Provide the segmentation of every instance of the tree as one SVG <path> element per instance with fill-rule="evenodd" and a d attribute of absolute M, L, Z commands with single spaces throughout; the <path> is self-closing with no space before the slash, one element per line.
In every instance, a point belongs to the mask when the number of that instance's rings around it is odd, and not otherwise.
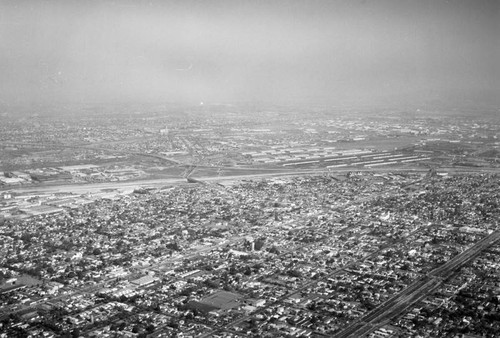
<path fill-rule="evenodd" d="M 279 249 L 275 246 L 274 246 L 270 248 L 269 251 L 271 253 L 279 255 L 280 253 Z"/>
<path fill-rule="evenodd" d="M 254 246 L 255 250 L 258 251 L 262 249 L 265 243 L 265 238 L 260 238 L 255 241 Z"/>

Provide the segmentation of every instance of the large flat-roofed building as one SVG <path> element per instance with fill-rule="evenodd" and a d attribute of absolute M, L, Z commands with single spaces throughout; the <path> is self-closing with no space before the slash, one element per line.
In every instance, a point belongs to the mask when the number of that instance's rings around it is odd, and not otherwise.
<path fill-rule="evenodd" d="M 146 276 L 142 277 L 135 280 L 131 281 L 132 284 L 139 286 L 143 286 L 151 284 L 159 279 L 155 276 L 149 275 Z"/>

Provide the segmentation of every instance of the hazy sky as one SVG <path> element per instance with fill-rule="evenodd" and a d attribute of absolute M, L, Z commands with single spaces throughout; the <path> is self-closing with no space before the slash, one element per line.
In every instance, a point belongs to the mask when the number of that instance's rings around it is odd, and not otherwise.
<path fill-rule="evenodd" d="M 500 95 L 500 0 L 337 0 L 314 1 L 255 0 L 199 1 L 84 1 L 0 0 L 0 104 L 22 103 L 163 101 L 208 102 L 258 101 L 280 103 L 290 101 L 319 101 L 331 103 L 347 99 L 369 100 L 384 97 L 401 97 L 418 100 L 429 96 Z"/>

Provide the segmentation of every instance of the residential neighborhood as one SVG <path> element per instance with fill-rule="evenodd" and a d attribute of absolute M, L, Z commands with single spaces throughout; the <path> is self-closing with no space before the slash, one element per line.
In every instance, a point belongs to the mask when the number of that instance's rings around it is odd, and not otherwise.
<path fill-rule="evenodd" d="M 23 335 L 55 337 L 60 335 L 111 336 L 191 337 L 211 335 L 223 337 L 264 336 L 316 337 L 341 335 L 344 329 L 368 315 L 419 280 L 427 278 L 452 258 L 473 248 L 476 243 L 497 234 L 499 183 L 497 174 L 455 175 L 438 175 L 414 173 L 350 173 L 328 174 L 249 180 L 229 185 L 186 185 L 98 197 L 70 196 L 72 204 L 60 204 L 58 211 L 27 217 L 4 217 L 1 224 L 2 324 L 2 336 Z M 494 318 L 499 291 L 495 286 L 497 243 L 491 245 L 449 273 L 443 273 L 438 286 L 391 320 L 390 324 L 369 333 L 373 336 L 415 337 L 428 331 L 437 334 L 485 332 L 479 325 L 481 318 Z M 464 300 L 464 296 L 475 302 L 485 311 L 462 317 L 449 315 L 461 307 L 448 305 Z M 488 321 L 489 332 L 498 329 L 499 321 Z M 4 204 L 24 196 L 4 196 Z M 53 196 L 39 196 L 43 206 Z M 478 325 L 458 325 L 465 319 Z M 476 290 L 474 280 L 484 285 Z M 422 317 L 423 310 L 435 315 Z"/>

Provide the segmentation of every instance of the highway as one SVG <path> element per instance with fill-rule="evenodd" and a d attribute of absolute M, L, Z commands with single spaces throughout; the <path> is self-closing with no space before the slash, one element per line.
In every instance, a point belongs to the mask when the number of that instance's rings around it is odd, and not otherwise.
<path fill-rule="evenodd" d="M 454 257 L 449 261 L 443 265 L 437 268 L 430 273 L 433 276 L 445 278 L 452 272 L 474 258 L 479 254 L 485 249 L 497 241 L 500 237 L 500 231 L 498 230 L 476 243 L 472 247 L 458 255 Z"/>
<path fill-rule="evenodd" d="M 457 255 L 441 266 L 432 271 L 425 277 L 417 281 L 358 320 L 334 336 L 343 338 L 352 337 L 361 337 L 379 327 L 428 295 L 441 285 L 443 281 L 461 267 L 476 257 L 484 250 L 500 239 L 500 230 L 497 230 L 476 243 L 472 247 Z M 171 185 L 188 184 L 184 178 L 169 178 L 163 179 L 85 184 L 45 185 L 16 187 L 8 190 L 22 194 L 37 193 L 52 193 L 65 191 L 77 194 L 101 191 L 105 189 L 112 189 L 118 191 L 132 190 L 141 187 L 159 187 Z M 291 176 L 324 173 L 323 170 L 308 169 L 297 171 L 286 170 L 278 172 L 227 176 L 196 177 L 201 180 L 209 182 L 219 182 L 267 177 Z M 73 295 L 91 293 L 105 285 L 107 281 L 53 298 L 47 301 L 62 300 Z M 281 297 L 276 302 L 267 304 L 252 315 L 260 313 L 274 304 L 281 302 L 292 295 L 300 292 L 316 283 L 312 281 L 304 284 Z M 224 327 L 228 328 L 241 323 L 249 318 L 249 316 L 243 316 Z M 166 263 L 181 259 L 179 257 L 173 258 L 164 257 L 164 261 L 148 268 L 154 268 Z M 355 261 L 346 266 L 331 273 L 328 277 L 339 273 L 359 261 Z M 209 249 L 204 248 L 199 251 L 190 253 L 182 258 L 189 258 Z M 225 329 L 219 328 L 203 336 L 208 336 Z M 352 171 L 352 169 L 334 171 L 338 173 Z M 232 238 L 231 242 L 241 240 L 241 237 Z M 391 170 L 366 170 L 375 172 L 384 171 L 395 171 Z M 377 254 L 380 250 L 369 255 Z"/>
<path fill-rule="evenodd" d="M 256 311 L 250 314 L 236 319 L 230 323 L 221 328 L 219 328 L 201 335 L 200 338 L 209 337 L 213 335 L 218 332 L 227 331 L 225 330 L 231 331 L 231 327 L 238 325 L 251 318 L 263 312 L 270 307 L 281 303 L 288 298 L 297 295 L 306 289 L 316 284 L 321 281 L 316 280 L 312 280 L 292 290 L 280 297 L 275 301 L 271 303 L 266 303 L 266 305 L 260 308 Z M 374 257 L 380 254 L 380 252 L 386 249 L 386 246 L 382 246 L 376 250 L 371 252 L 367 254 L 362 258 L 351 261 L 345 265 L 331 272 L 327 275 L 322 278 L 327 279 L 339 274 L 343 272 L 347 269 L 354 267 L 356 265 Z M 315 334 L 322 335 L 321 333 L 315 331 Z M 413 232 L 422 230 L 418 229 Z"/>
<path fill-rule="evenodd" d="M 187 184 L 186 178 L 179 177 L 177 178 L 167 178 L 127 181 L 79 184 L 81 183 L 70 184 L 44 185 L 45 184 L 36 185 L 14 186 L 0 186 L 0 191 L 5 190 L 15 193 L 24 194 L 35 193 L 52 193 L 65 192 L 79 194 L 98 192 L 107 189 L 111 190 L 124 191 L 131 190 L 142 187 L 152 187 L 159 188 L 165 186 L 183 184 Z M 321 171 L 313 170 L 289 171 L 284 170 L 279 172 L 263 173 L 242 175 L 218 176 L 196 176 L 195 178 L 201 181 L 218 182 L 260 178 L 265 177 L 283 176 L 304 175 L 317 173 L 318 175 Z"/>
<path fill-rule="evenodd" d="M 400 314 L 408 308 L 430 294 L 440 286 L 446 278 L 450 277 L 455 271 L 472 260 L 484 250 L 496 242 L 500 239 L 500 230 L 497 230 L 476 243 L 471 247 L 453 258 L 441 266 L 430 272 L 427 276 L 415 282 L 398 294 L 380 305 L 371 311 L 359 320 L 355 322 L 334 336 L 334 338 L 358 338 L 363 336 Z"/>
<path fill-rule="evenodd" d="M 34 184 L 18 186 L 5 186 L 0 185 L 0 191 L 7 191 L 18 194 L 64 193 L 82 194 L 100 192 L 104 190 L 112 190 L 124 192 L 143 187 L 150 188 L 158 188 L 188 183 L 184 177 L 168 177 L 166 178 L 144 179 L 139 180 L 91 183 L 74 183 L 52 184 Z M 324 168 L 295 170 L 276 168 L 272 169 L 268 168 L 253 168 L 258 173 L 245 173 L 234 175 L 226 175 L 222 176 L 214 175 L 194 175 L 193 177 L 200 181 L 218 183 L 216 182 L 247 180 L 264 178 L 292 176 L 315 175 L 328 173 L 341 175 L 352 171 L 373 172 L 392 172 L 396 171 L 415 172 L 419 172 L 423 173 L 429 171 L 426 169 L 390 169 L 386 168 L 368 169 L 345 168 L 345 169 L 328 170 Z M 231 171 L 244 170 L 251 170 L 247 168 L 228 167 Z M 199 169 L 206 168 L 202 166 L 198 166 Z M 217 169 L 212 167 L 206 167 L 211 169 Z"/>
<path fill-rule="evenodd" d="M 74 183 L 52 184 L 35 184 L 16 186 L 0 185 L 0 191 L 7 191 L 20 194 L 60 193 L 64 192 L 68 193 L 81 194 L 99 192 L 105 189 L 112 189 L 118 191 L 124 191 L 131 190 L 142 187 L 150 187 L 157 188 L 187 183 L 184 177 L 168 177 L 162 178 L 148 179 L 125 181 L 94 183 Z M 325 168 L 311 169 L 292 170 L 284 168 L 263 168 L 221 167 L 222 170 L 241 171 L 255 170 L 261 172 L 222 176 L 212 175 L 194 175 L 197 180 L 208 182 L 215 182 L 233 181 L 264 178 L 269 177 L 295 176 L 330 173 L 339 175 L 354 171 L 359 172 L 387 173 L 396 172 L 404 172 L 423 173 L 428 172 L 428 169 L 416 168 L 346 168 L 331 170 Z M 465 174 L 483 172 L 498 172 L 498 168 L 486 169 L 465 172 L 457 171 L 456 168 L 448 168 L 451 174 L 456 173 Z M 200 169 L 206 168 L 217 169 L 213 167 L 197 166 Z"/>
<path fill-rule="evenodd" d="M 275 301 L 271 303 L 266 303 L 266 305 L 260 308 L 255 312 L 245 316 L 238 318 L 221 328 L 215 329 L 200 336 L 200 338 L 209 337 L 219 332 L 226 331 L 232 331 L 231 328 L 242 323 L 247 320 L 263 312 L 267 309 L 274 305 L 282 303 L 284 300 L 300 293 L 306 289 L 320 282 L 316 280 L 312 280 L 292 290 L 280 297 Z M 349 262 L 345 265 L 331 272 L 322 279 L 327 279 L 343 272 L 347 269 L 351 268 L 356 265 L 374 257 L 387 248 L 387 245 L 385 245 L 378 248 L 378 249 L 367 254 L 363 257 Z M 364 323 L 355 322 L 351 330 L 355 329 L 359 329 L 363 326 L 364 330 L 371 329 L 371 326 L 364 327 Z M 428 227 L 421 227 L 412 231 L 412 234 L 421 231 Z M 314 333 L 318 335 L 323 335 L 322 333 L 316 332 Z M 347 231 L 346 227 L 342 232 Z M 411 294 L 412 289 L 408 290 Z"/>

